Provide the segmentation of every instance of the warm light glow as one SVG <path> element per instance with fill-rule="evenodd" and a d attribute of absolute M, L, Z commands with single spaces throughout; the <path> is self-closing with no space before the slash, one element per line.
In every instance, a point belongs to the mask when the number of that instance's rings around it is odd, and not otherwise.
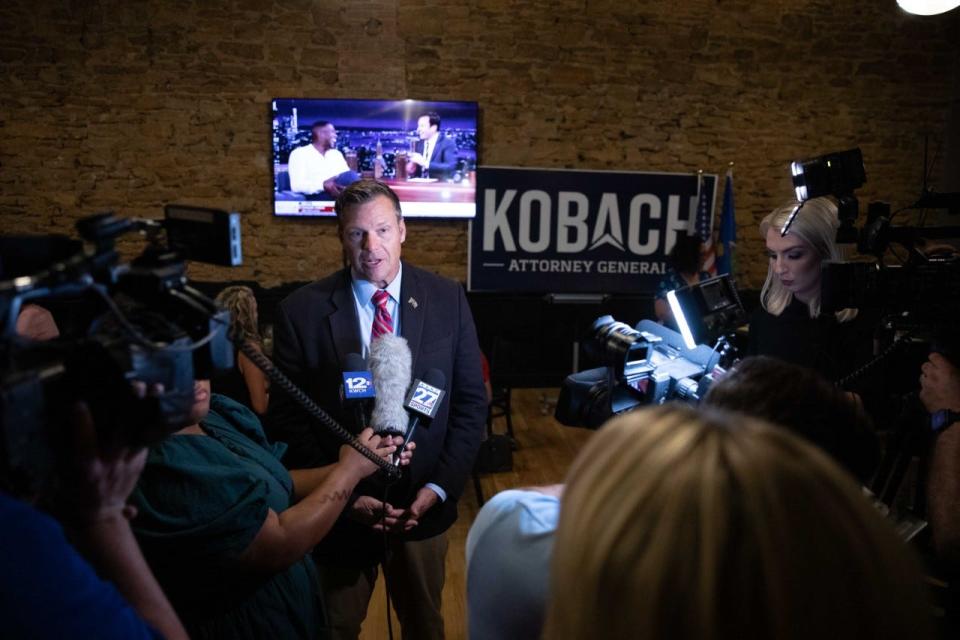
<path fill-rule="evenodd" d="M 912 14 L 921 15 L 935 15 L 944 13 L 960 6 L 960 0 L 897 0 L 897 4 L 905 11 Z"/>

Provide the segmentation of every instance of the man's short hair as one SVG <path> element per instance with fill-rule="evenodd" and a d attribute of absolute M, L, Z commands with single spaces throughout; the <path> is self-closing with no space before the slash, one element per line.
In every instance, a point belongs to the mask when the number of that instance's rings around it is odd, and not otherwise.
<path fill-rule="evenodd" d="M 377 180 L 363 179 L 352 183 L 340 193 L 335 202 L 335 211 L 339 225 L 345 212 L 356 206 L 363 204 L 381 196 L 387 197 L 392 203 L 396 212 L 398 221 L 402 219 L 402 213 L 398 195 L 387 185 Z"/>
<path fill-rule="evenodd" d="M 315 138 L 316 134 L 315 133 L 316 130 L 324 127 L 330 124 L 330 122 L 325 120 L 320 120 L 313 123 L 311 127 L 311 138 Z"/>
<path fill-rule="evenodd" d="M 436 112 L 428 112 L 423 114 L 419 117 L 427 117 L 429 121 L 429 126 L 436 126 L 437 130 L 439 131 L 441 123 L 440 115 Z"/>

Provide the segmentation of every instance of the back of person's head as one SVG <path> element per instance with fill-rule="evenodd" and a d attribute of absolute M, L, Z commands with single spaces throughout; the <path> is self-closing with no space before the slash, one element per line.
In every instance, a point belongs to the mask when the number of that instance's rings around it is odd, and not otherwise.
<path fill-rule="evenodd" d="M 862 482 L 866 482 L 873 474 L 879 461 L 879 445 L 871 420 L 862 407 L 845 393 L 829 383 L 814 370 L 767 356 L 753 356 L 740 361 L 723 377 L 714 384 L 703 399 L 703 406 L 741 412 L 786 428 L 821 448 Z"/>
<path fill-rule="evenodd" d="M 216 297 L 216 303 L 222 308 L 231 312 L 231 330 L 232 334 L 258 343 L 262 341 L 259 329 L 256 298 L 252 290 L 248 286 L 237 285 L 226 287 Z"/>
<path fill-rule="evenodd" d="M 585 445 L 568 474 L 552 563 L 551 594 L 544 637 L 549 639 L 624 638 L 721 640 L 747 638 L 807 639 L 818 638 L 927 638 L 928 619 L 918 563 L 847 475 L 818 450 L 784 430 L 739 414 L 672 405 L 633 411 L 611 420 Z"/>
<path fill-rule="evenodd" d="M 701 252 L 702 244 L 699 235 L 689 235 L 681 233 L 677 236 L 676 241 L 668 256 L 668 262 L 671 267 L 679 273 L 686 274 L 699 273 L 701 265 Z"/>
<path fill-rule="evenodd" d="M 838 260 L 842 257 L 835 240 L 839 223 L 837 206 L 828 197 L 818 197 L 806 201 L 790 226 L 788 234 L 800 239 L 810 246 L 821 261 Z M 780 315 L 792 300 L 792 295 L 780 282 L 775 273 L 771 262 L 761 293 L 761 303 L 764 309 L 774 315 Z M 761 238 L 765 240 L 770 229 L 780 230 L 800 203 L 792 201 L 776 209 L 761 220 L 760 227 Z M 819 293 L 809 304 L 812 317 L 819 316 L 820 298 Z"/>

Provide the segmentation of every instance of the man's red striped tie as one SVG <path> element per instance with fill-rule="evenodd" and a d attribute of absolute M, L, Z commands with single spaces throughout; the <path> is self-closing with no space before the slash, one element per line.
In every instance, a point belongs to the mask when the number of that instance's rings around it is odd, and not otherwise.
<path fill-rule="evenodd" d="M 393 333 L 393 321 L 387 307 L 387 303 L 390 297 L 388 291 L 380 289 L 376 291 L 372 296 L 372 300 L 376 308 L 372 326 L 371 342 L 382 335 Z"/>

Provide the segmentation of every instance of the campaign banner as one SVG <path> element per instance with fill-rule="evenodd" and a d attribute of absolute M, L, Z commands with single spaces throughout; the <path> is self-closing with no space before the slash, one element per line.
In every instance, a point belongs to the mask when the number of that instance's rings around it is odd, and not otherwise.
<path fill-rule="evenodd" d="M 679 234 L 696 233 L 710 240 L 717 180 L 717 175 L 646 172 L 619 172 L 480 167 L 477 176 L 477 216 L 469 226 L 468 289 L 474 291 L 652 294 L 667 268 L 666 259 Z"/>

